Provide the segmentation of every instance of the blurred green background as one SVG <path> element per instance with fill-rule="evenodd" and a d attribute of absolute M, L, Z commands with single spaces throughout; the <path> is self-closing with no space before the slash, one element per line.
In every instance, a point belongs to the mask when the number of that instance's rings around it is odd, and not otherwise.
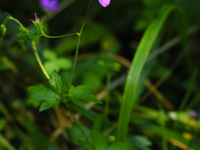
<path fill-rule="evenodd" d="M 172 4 L 181 6 L 184 10 L 188 22 L 189 42 L 189 53 L 184 56 L 184 50 L 181 46 L 181 42 L 177 38 L 177 21 L 173 15 L 169 17 L 152 50 L 141 76 L 141 81 L 138 86 L 138 91 L 137 98 L 140 99 L 139 104 L 133 111 L 129 132 L 129 137 L 126 139 L 136 144 L 138 149 L 145 150 L 154 149 L 161 149 L 159 110 L 161 110 L 160 101 L 163 101 L 167 126 L 169 130 L 168 146 L 170 150 L 186 149 L 189 147 L 200 147 L 200 123 L 198 119 L 200 112 L 200 86 L 199 75 L 200 53 L 199 49 L 200 33 L 199 29 L 200 17 L 200 0 L 112 0 L 109 6 L 104 9 L 97 0 L 93 0 L 81 39 L 78 62 L 75 74 L 74 85 L 87 84 L 92 84 L 91 92 L 97 95 L 98 99 L 105 100 L 105 94 L 103 92 L 105 88 L 107 75 L 111 74 L 110 108 L 107 122 L 102 122 L 102 130 L 104 133 L 111 128 L 111 135 L 115 135 L 116 127 L 114 126 L 118 119 L 119 112 L 125 81 L 125 77 L 137 47 L 145 30 L 152 21 L 159 15 L 161 7 L 165 4 Z M 41 113 L 38 112 L 41 102 L 37 100 L 30 98 L 26 88 L 40 83 L 49 84 L 39 67 L 34 55 L 30 41 L 26 43 L 27 48 L 25 52 L 17 41 L 20 39 L 18 26 L 14 21 L 8 21 L 7 26 L 7 33 L 0 49 L 0 130 L 1 134 L 0 139 L 0 149 L 12 149 L 23 150 L 30 149 L 37 150 L 54 149 L 71 150 L 80 149 L 81 142 L 83 137 L 76 125 L 72 123 L 72 117 L 63 105 L 58 109 L 52 108 Z M 0 0 L 0 25 L 5 19 L 5 11 L 17 19 L 25 26 L 29 29 L 33 26 L 30 20 L 34 20 L 34 12 L 41 19 L 45 17 L 45 21 L 48 26 L 48 35 L 62 35 L 74 32 L 74 27 L 79 30 L 85 18 L 89 0 L 60 0 L 59 3 L 61 10 L 54 12 L 45 12 L 37 0 Z M 56 69 L 62 77 L 63 81 L 68 82 L 70 78 L 77 41 L 77 36 L 74 36 L 58 39 L 49 39 L 42 37 L 38 44 L 38 51 L 44 65 L 49 74 Z M 101 121 L 101 114 L 103 114 L 104 105 L 96 105 L 89 110 L 83 108 L 87 107 L 87 104 L 74 105 L 74 111 L 81 116 L 79 120 L 84 126 L 86 130 L 93 128 L 98 119 L 94 120 L 95 115 Z M 176 117 L 181 104 L 184 99 L 188 102 L 182 111 L 179 111 L 181 117 L 177 126 L 172 125 Z M 192 116 L 189 111 L 193 109 L 198 116 Z M 156 85 L 156 91 L 151 91 Z"/>

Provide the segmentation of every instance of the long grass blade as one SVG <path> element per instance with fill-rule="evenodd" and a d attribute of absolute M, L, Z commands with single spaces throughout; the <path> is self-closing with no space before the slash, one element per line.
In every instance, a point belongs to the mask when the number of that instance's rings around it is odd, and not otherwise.
<path fill-rule="evenodd" d="M 186 43 L 187 39 L 186 30 L 187 28 L 186 23 L 187 25 L 186 20 L 183 11 L 180 7 L 172 5 L 165 5 L 162 9 L 160 17 L 151 23 L 145 32 L 140 43 L 138 47 L 130 68 L 126 82 L 125 89 L 123 96 L 123 100 L 122 105 L 120 111 L 119 122 L 117 136 L 117 140 L 122 142 L 126 140 L 126 139 L 130 117 L 132 107 L 137 103 L 138 99 L 134 99 L 135 93 L 140 75 L 147 57 L 149 54 L 149 52 L 152 48 L 164 24 L 170 13 L 175 11 L 176 16 L 179 21 L 181 27 L 177 29 L 182 30 L 178 33 L 181 33 L 181 37 L 183 38 L 184 43 Z"/>

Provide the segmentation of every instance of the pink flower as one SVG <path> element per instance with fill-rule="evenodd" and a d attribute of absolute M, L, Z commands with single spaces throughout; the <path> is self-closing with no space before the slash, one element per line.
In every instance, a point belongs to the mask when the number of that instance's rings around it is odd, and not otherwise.
<path fill-rule="evenodd" d="M 103 7 L 107 7 L 110 3 L 111 0 L 99 0 L 99 2 Z"/>

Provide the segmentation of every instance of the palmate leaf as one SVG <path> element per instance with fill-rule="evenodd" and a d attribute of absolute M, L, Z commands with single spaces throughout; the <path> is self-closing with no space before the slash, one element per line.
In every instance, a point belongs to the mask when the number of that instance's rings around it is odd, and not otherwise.
<path fill-rule="evenodd" d="M 103 103 L 95 97 L 95 95 L 87 93 L 85 92 L 91 87 L 89 86 L 84 85 L 80 85 L 75 88 L 74 86 L 70 86 L 69 97 L 74 103 L 78 102 L 80 100 L 87 102 L 93 102 L 101 104 Z"/>
<path fill-rule="evenodd" d="M 27 39 L 26 38 L 22 38 L 19 40 L 18 41 L 21 46 L 23 50 L 26 50 L 27 47 L 26 46 Z"/>
<path fill-rule="evenodd" d="M 60 99 L 60 96 L 59 95 L 55 93 L 51 90 L 45 87 L 44 85 L 40 84 L 37 86 L 30 86 L 27 88 L 31 95 L 31 97 L 32 97 L 39 100 L 53 100 Z"/>
<path fill-rule="evenodd" d="M 44 85 L 40 84 L 38 85 L 40 86 L 32 86 L 28 87 L 28 91 L 30 92 L 31 97 L 32 97 L 39 100 L 45 100 L 45 102 L 43 102 L 39 110 L 40 112 L 44 110 L 48 109 L 53 106 L 55 106 L 57 109 L 61 100 L 60 96 L 53 91 L 45 87 Z"/>

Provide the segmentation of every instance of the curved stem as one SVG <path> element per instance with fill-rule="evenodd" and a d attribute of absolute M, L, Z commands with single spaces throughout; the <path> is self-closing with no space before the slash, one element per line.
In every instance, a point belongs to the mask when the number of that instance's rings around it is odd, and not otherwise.
<path fill-rule="evenodd" d="M 59 38 L 73 35 L 77 35 L 77 33 L 67 34 L 67 35 L 53 36 L 49 36 L 44 33 L 43 30 L 40 29 L 40 30 L 42 34 L 43 35 L 48 38 Z"/>
<path fill-rule="evenodd" d="M 80 34 L 76 34 L 78 35 L 78 40 L 76 50 L 75 58 L 73 67 L 72 72 L 70 83 L 71 86 L 72 83 L 74 74 L 77 60 L 79 47 L 80 43 Z"/>
<path fill-rule="evenodd" d="M 77 124 L 81 130 L 86 139 L 87 142 L 89 142 L 89 140 L 85 132 L 78 121 L 77 120 L 74 115 L 71 109 L 68 108 L 74 120 Z"/>
<path fill-rule="evenodd" d="M 32 42 L 33 49 L 37 60 L 43 72 L 47 79 L 49 79 L 50 78 L 48 74 L 44 68 L 42 63 L 40 59 L 37 51 L 35 42 L 34 41 L 30 41 Z"/>

